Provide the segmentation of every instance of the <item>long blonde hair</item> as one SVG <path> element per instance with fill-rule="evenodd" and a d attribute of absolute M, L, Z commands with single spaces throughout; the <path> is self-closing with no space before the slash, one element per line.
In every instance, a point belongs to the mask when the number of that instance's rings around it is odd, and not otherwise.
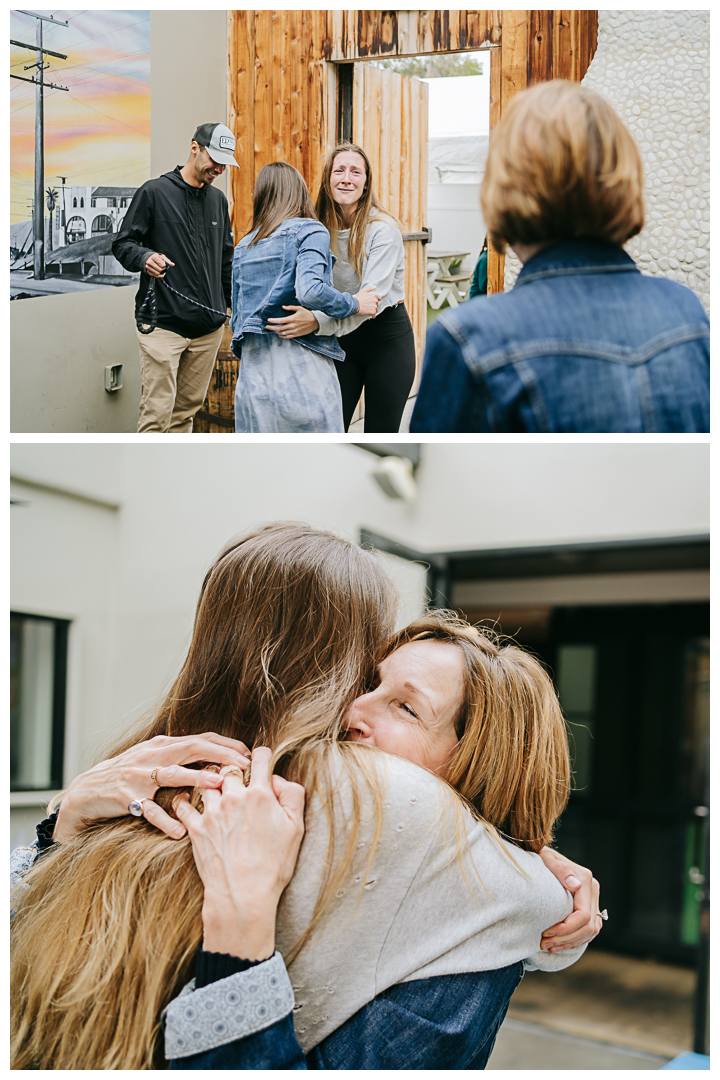
<path fill-rule="evenodd" d="M 397 224 L 396 220 L 379 202 L 374 194 L 372 165 L 366 153 L 359 145 L 349 142 L 341 142 L 331 149 L 326 157 L 315 207 L 318 219 L 329 231 L 332 251 L 339 257 L 337 238 L 339 230 L 343 228 L 341 215 L 333 196 L 330 182 L 335 158 L 341 153 L 349 151 L 358 154 L 364 161 L 366 173 L 366 183 L 351 224 L 348 246 L 348 254 L 358 279 L 362 280 L 367 228 L 370 223 L 384 218 Z"/>
<path fill-rule="evenodd" d="M 462 651 L 464 664 L 464 701 L 455 723 L 458 740 L 443 778 L 472 807 L 476 815 L 520 847 L 537 853 L 552 841 L 554 825 L 567 804 L 570 788 L 570 762 L 566 729 L 560 705 L 551 678 L 536 658 L 510 641 L 505 641 L 489 629 L 472 626 L 452 612 L 434 611 L 392 636 L 381 653 L 381 660 L 405 643 L 430 639 L 450 643 Z"/>
<path fill-rule="evenodd" d="M 324 761 L 342 736 L 342 720 L 350 702 L 363 691 L 371 675 L 374 655 L 392 629 L 397 598 L 394 587 L 373 554 L 330 534 L 292 523 L 275 523 L 228 545 L 208 571 L 200 594 L 190 648 L 181 671 L 151 720 L 113 751 L 156 735 L 186 735 L 211 730 L 256 745 L 271 745 L 278 770 L 320 794 L 332 819 L 332 792 L 323 788 Z M 123 1069 L 163 1067 L 159 1038 L 160 1012 L 190 976 L 194 952 L 202 939 L 202 888 L 188 839 L 172 841 L 141 819 L 122 818 L 92 825 L 78 837 L 51 850 L 33 868 L 14 897 L 12 996 L 12 1068 L 17 1069 Z M 333 831 L 318 907 L 327 906 L 333 884 L 353 855 L 354 835 L 344 837 L 346 854 L 332 871 Z M 340 751 L 359 765 L 351 774 L 356 809 L 360 806 L 359 776 L 366 773 L 380 810 L 380 795 L 367 759 L 348 743 Z M 164 789 L 156 798 L 169 813 L 174 792 Z"/>

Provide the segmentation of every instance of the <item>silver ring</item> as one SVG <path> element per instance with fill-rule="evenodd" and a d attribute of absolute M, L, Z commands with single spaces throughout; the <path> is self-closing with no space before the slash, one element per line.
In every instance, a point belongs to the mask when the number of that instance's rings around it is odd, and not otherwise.
<path fill-rule="evenodd" d="M 603 921 L 607 921 L 609 917 L 608 914 L 607 909 L 603 909 L 602 911 L 597 913 L 599 916 Z"/>
<path fill-rule="evenodd" d="M 141 817 L 143 813 L 142 806 L 144 800 L 133 799 L 128 806 L 128 811 L 132 816 Z"/>

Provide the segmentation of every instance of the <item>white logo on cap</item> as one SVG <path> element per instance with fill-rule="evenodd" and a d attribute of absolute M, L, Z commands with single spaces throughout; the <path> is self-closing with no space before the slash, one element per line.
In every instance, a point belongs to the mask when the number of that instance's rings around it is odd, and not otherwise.
<path fill-rule="evenodd" d="M 219 145 L 221 149 L 227 147 L 234 150 L 236 144 L 234 138 L 227 136 L 219 136 Z"/>

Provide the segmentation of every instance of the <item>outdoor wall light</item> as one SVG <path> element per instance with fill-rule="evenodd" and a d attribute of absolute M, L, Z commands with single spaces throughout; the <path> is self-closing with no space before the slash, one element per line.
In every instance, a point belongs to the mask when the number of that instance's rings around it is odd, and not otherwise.
<path fill-rule="evenodd" d="M 122 388 L 123 384 L 123 366 L 120 362 L 119 364 L 109 365 L 104 368 L 105 376 L 104 386 L 106 391 L 113 392 Z"/>
<path fill-rule="evenodd" d="M 371 474 L 387 496 L 391 498 L 411 502 L 415 499 L 417 492 L 415 473 L 420 464 L 420 444 L 411 442 L 390 443 L 374 442 L 372 443 L 354 443 L 354 445 L 380 458 L 381 462 L 372 470 Z"/>
<path fill-rule="evenodd" d="M 396 456 L 387 456 L 382 458 L 378 465 L 373 469 L 371 474 L 385 494 L 391 498 L 411 502 L 416 498 L 417 488 L 413 473 L 413 464 L 408 458 Z"/>

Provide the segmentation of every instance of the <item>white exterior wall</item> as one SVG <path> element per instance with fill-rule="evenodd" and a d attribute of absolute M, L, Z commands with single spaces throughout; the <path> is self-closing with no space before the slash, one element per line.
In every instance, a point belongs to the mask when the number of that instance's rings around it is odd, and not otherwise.
<path fill-rule="evenodd" d="M 709 185 L 709 11 L 647 10 L 599 11 L 598 48 L 582 84 L 599 92 L 613 107 L 639 144 L 645 170 L 646 224 L 642 232 L 624 247 L 645 274 L 668 277 L 691 287 L 709 311 L 709 244 L 710 222 Z M 522 265 L 510 252 L 505 265 L 505 290 L 511 288 Z"/>
<path fill-rule="evenodd" d="M 157 696 L 179 666 L 188 643 L 198 591 L 208 564 L 230 536 L 278 518 L 302 520 L 356 539 L 362 526 L 422 550 L 507 547 L 642 537 L 703 534 L 709 531 L 707 445 L 687 444 L 424 444 L 415 504 L 387 499 L 370 476 L 378 458 L 348 444 L 198 444 L 17 444 L 12 447 L 13 493 L 28 504 L 12 507 L 12 610 L 71 618 L 66 764 L 66 780 L 90 765 Z M 404 591 L 404 620 L 412 618 L 423 607 L 424 570 L 411 564 L 393 560 Z M 14 811 L 17 829 L 31 828 L 37 807 Z"/>
<path fill-rule="evenodd" d="M 134 318 L 134 285 L 129 285 L 17 300 L 10 303 L 11 407 L 10 429 L 14 432 L 40 433 L 135 432 L 140 396 L 140 365 Z M 151 11 L 151 176 L 157 176 L 187 161 L 192 133 L 201 122 L 227 122 L 227 12 L 223 10 L 195 11 Z M 123 363 L 124 386 L 111 394 L 104 390 L 105 365 Z M 100 269 L 112 272 L 117 261 L 108 259 Z M 227 179 L 224 175 L 215 184 L 227 194 Z M 89 222 L 99 213 L 113 213 L 96 207 Z M 73 211 L 66 203 L 67 220 Z"/>
<path fill-rule="evenodd" d="M 433 232 L 432 243 L 428 248 L 428 260 L 432 260 L 432 250 L 469 252 L 462 263 L 462 271 L 473 272 L 485 238 L 486 230 L 479 203 L 478 184 L 450 183 L 429 183 L 428 188 L 428 223 Z"/>

